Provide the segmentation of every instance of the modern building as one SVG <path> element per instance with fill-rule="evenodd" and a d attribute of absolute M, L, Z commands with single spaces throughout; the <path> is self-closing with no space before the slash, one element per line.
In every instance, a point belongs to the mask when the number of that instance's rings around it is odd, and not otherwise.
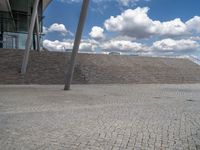
<path fill-rule="evenodd" d="M 8 48 L 25 49 L 25 45 L 27 38 L 29 27 L 31 22 L 31 18 L 33 10 L 35 0 L 0 0 L 0 48 Z M 43 22 L 43 13 L 45 9 L 52 0 L 40 0 L 38 5 L 37 14 L 36 24 L 34 28 L 32 42 L 32 48 L 37 49 L 37 46 L 39 46 L 41 41 L 41 37 Z"/>
<path fill-rule="evenodd" d="M 30 50 L 32 48 L 38 51 L 40 51 L 41 36 L 43 24 L 42 25 L 43 19 L 43 13 L 45 9 L 52 0 L 0 0 L 0 48 L 17 49 L 24 49 L 24 55 L 21 68 L 21 73 L 22 75 L 26 73 L 28 64 Z M 73 75 L 75 65 L 75 61 L 79 48 L 85 21 L 87 14 L 88 6 L 90 0 L 83 0 L 78 24 L 75 38 L 72 52 L 71 53 L 71 57 L 67 73 L 66 74 L 65 86 L 64 90 L 69 90 Z"/>

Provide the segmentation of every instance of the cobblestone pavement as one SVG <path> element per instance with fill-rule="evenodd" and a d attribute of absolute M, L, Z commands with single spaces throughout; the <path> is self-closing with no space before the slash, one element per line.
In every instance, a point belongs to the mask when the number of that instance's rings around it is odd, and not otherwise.
<path fill-rule="evenodd" d="M 62 91 L 63 86 L 57 85 L 44 86 L 30 85 L 28 86 L 0 85 L 0 150 L 11 150 L 15 149 L 20 150 L 38 149 L 53 150 L 73 150 L 78 149 L 83 150 L 87 149 L 96 150 L 133 150 L 131 149 L 156 150 L 172 149 L 179 150 L 196 150 L 200 149 L 200 84 L 187 84 L 182 85 L 73 85 L 71 91 Z"/>

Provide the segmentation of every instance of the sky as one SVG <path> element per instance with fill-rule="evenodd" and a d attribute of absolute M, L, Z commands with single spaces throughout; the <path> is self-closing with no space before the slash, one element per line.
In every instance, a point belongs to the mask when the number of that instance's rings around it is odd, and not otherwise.
<path fill-rule="evenodd" d="M 200 0 L 90 0 L 87 19 L 85 25 L 82 40 L 80 47 L 80 52 L 97 53 L 106 53 L 115 52 L 123 54 L 158 56 L 175 56 L 179 57 L 188 56 L 192 56 L 200 58 Z M 43 46 L 52 51 L 63 51 L 67 49 L 72 49 L 81 7 L 82 3 L 82 0 L 53 0 L 46 9 L 44 14 L 45 18 L 44 17 L 43 31 L 45 35 L 43 39 Z"/>

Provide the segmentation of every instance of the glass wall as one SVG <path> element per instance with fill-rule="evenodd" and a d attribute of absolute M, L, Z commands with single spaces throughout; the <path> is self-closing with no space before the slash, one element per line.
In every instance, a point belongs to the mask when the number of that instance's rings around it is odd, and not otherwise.
<path fill-rule="evenodd" d="M 0 48 L 17 48 L 24 49 L 25 47 L 25 43 L 31 19 L 31 15 L 32 13 L 34 0 L 9 0 L 10 4 L 11 11 L 1 11 L 0 9 Z M 39 4 L 38 11 L 39 22 L 39 26 L 40 34 L 42 31 L 42 18 L 43 20 L 42 13 L 43 9 L 42 11 L 43 6 L 42 5 L 43 1 L 41 0 Z"/>
<path fill-rule="evenodd" d="M 3 39 L 3 48 L 18 49 L 25 49 L 25 45 L 27 37 L 27 34 L 23 33 L 16 33 L 8 32 L 4 32 Z"/>

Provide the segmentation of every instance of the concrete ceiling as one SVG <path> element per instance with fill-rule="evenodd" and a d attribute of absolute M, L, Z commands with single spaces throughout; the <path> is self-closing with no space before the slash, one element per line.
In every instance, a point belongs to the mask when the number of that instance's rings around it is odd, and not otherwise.
<path fill-rule="evenodd" d="M 9 12 L 10 8 L 9 10 L 10 6 L 9 8 L 10 4 L 9 6 L 9 1 L 7 0 L 0 0 L 0 11 L 4 11 Z"/>
<path fill-rule="evenodd" d="M 10 11 L 10 5 L 9 0 L 0 0 L 0 11 L 6 11 L 6 12 Z M 45 10 L 45 9 L 52 0 L 43 0 L 43 10 Z"/>

